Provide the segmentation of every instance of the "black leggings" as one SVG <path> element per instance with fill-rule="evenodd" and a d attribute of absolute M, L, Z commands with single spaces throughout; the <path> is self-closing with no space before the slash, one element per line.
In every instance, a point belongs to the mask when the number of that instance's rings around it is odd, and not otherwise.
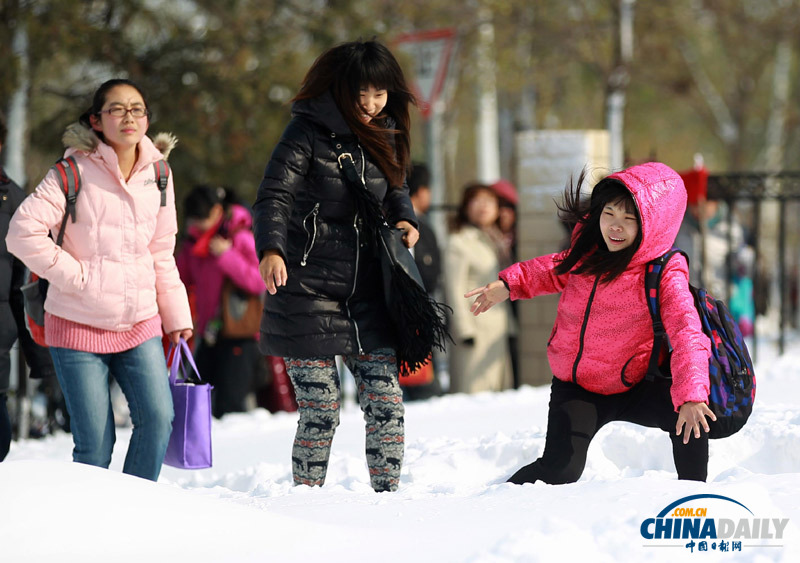
<path fill-rule="evenodd" d="M 699 440 L 692 436 L 688 444 L 683 444 L 682 435 L 675 435 L 675 428 L 678 414 L 674 410 L 670 395 L 670 379 L 658 379 L 652 382 L 644 380 L 629 391 L 611 395 L 602 395 L 588 391 L 576 384 L 564 382 L 554 378 L 551 387 L 547 432 L 544 452 L 539 459 L 517 471 L 508 481 L 516 484 L 531 483 L 540 480 L 549 484 L 560 484 L 576 482 L 584 470 L 589 444 L 598 431 L 606 424 L 613 421 L 625 421 L 663 430 L 669 433 L 672 443 L 673 457 L 679 479 L 705 481 L 707 476 L 708 448 L 708 435 L 703 431 Z"/>
<path fill-rule="evenodd" d="M 10 444 L 12 436 L 12 426 L 6 402 L 8 396 L 4 393 L 0 393 L 0 461 L 4 460 L 10 448 Z"/>

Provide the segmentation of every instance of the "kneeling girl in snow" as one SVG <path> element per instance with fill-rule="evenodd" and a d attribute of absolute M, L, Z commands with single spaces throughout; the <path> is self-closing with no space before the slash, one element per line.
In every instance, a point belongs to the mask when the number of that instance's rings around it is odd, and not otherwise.
<path fill-rule="evenodd" d="M 555 324 L 548 343 L 548 358 L 553 374 L 545 447 L 541 458 L 519 469 L 508 481 L 519 484 L 541 481 L 551 484 L 575 482 L 582 476 L 590 441 L 604 424 L 614 421 L 627 421 L 669 432 L 678 478 L 704 481 L 707 475 L 709 418 L 716 419 L 707 405 L 709 389 L 708 360 L 710 345 L 702 330 L 688 285 L 688 265 L 680 254 L 666 264 L 660 287 L 662 319 L 673 350 L 670 367 L 673 379 L 645 380 L 654 336 L 644 288 L 646 264 L 671 249 L 683 217 L 688 197 L 680 175 L 662 163 L 646 163 L 606 177 L 595 186 L 589 199 L 581 199 L 582 174 L 576 185 L 567 187 L 563 204 L 559 206 L 561 219 L 575 225 L 569 249 L 515 264 L 499 273 L 499 280 L 464 294 L 476 298 L 470 310 L 477 316 L 506 299 L 525 299 L 547 294 L 561 293 Z"/>

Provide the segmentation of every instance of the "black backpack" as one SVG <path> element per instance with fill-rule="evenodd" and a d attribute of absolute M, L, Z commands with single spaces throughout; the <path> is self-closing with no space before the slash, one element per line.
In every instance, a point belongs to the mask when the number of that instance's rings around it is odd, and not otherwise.
<path fill-rule="evenodd" d="M 743 427 L 752 411 L 756 389 L 756 383 L 752 360 L 741 332 L 726 304 L 710 295 L 705 288 L 697 288 L 690 284 L 689 288 L 694 298 L 694 303 L 699 315 L 703 332 L 710 338 L 711 354 L 709 358 L 709 376 L 710 390 L 708 399 L 709 407 L 717 417 L 717 421 L 709 421 L 710 428 L 709 437 L 713 439 L 730 436 Z M 672 377 L 662 373 L 658 362 L 662 346 L 667 345 L 670 353 L 672 349 L 661 321 L 659 306 L 659 284 L 664 268 L 671 257 L 677 253 L 683 254 L 688 263 L 689 258 L 682 250 L 674 248 L 662 256 L 648 263 L 645 278 L 645 290 L 654 330 L 654 343 L 646 378 L 651 381 L 656 377 Z"/>

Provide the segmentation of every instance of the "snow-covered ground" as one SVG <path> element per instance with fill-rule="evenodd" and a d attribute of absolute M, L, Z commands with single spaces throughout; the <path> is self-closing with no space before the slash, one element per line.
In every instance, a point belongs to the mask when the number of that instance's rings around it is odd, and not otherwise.
<path fill-rule="evenodd" d="M 404 561 L 560 561 L 800 561 L 800 341 L 792 341 L 787 354 L 777 359 L 771 345 L 761 345 L 757 364 L 758 390 L 756 407 L 748 425 L 731 439 L 712 441 L 708 484 L 676 481 L 668 439 L 662 432 L 617 422 L 603 429 L 591 446 L 586 470 L 578 484 L 555 486 L 541 484 L 518 486 L 503 483 L 514 470 L 538 457 L 543 447 L 549 387 L 528 388 L 496 394 L 455 395 L 406 406 L 406 458 L 399 492 L 376 494 L 370 489 L 365 461 L 363 420 L 357 406 L 347 405 L 334 441 L 326 486 L 313 489 L 291 486 L 290 452 L 297 415 L 262 411 L 228 416 L 213 424 L 214 468 L 196 472 L 165 467 L 157 484 L 120 474 L 130 430 L 120 427 L 111 471 L 71 463 L 72 436 L 64 434 L 14 443 L 6 462 L 0 464 L 0 562 L 132 562 L 153 561 L 230 562 L 253 561 Z M 647 539 L 641 533 L 654 534 L 657 522 L 646 523 L 671 504 L 692 495 L 718 495 L 679 502 L 679 508 L 708 509 L 700 525 L 728 526 L 728 533 L 693 539 Z"/>

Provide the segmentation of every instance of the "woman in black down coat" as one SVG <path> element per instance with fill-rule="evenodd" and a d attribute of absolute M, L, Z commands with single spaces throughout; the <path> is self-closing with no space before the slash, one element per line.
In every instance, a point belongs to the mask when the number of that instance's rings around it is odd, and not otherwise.
<path fill-rule="evenodd" d="M 415 103 L 396 60 L 386 47 L 375 41 L 356 41 L 330 48 L 313 63 L 293 101 L 292 119 L 269 159 L 254 207 L 254 227 L 261 274 L 268 288 L 261 328 L 260 350 L 265 354 L 283 357 L 295 389 L 300 415 L 292 453 L 294 484 L 322 485 L 325 479 L 333 434 L 339 422 L 339 380 L 334 357 L 340 354 L 354 375 L 366 424 L 366 453 L 372 487 L 376 492 L 397 490 L 403 457 L 404 439 L 402 394 L 397 379 L 394 332 L 384 303 L 379 258 L 356 209 L 357 205 L 337 163 L 337 145 L 350 154 L 368 189 L 382 202 L 388 221 L 405 231 L 404 242 L 412 248 L 419 236 L 405 181 L 409 160 L 409 104 Z"/>

